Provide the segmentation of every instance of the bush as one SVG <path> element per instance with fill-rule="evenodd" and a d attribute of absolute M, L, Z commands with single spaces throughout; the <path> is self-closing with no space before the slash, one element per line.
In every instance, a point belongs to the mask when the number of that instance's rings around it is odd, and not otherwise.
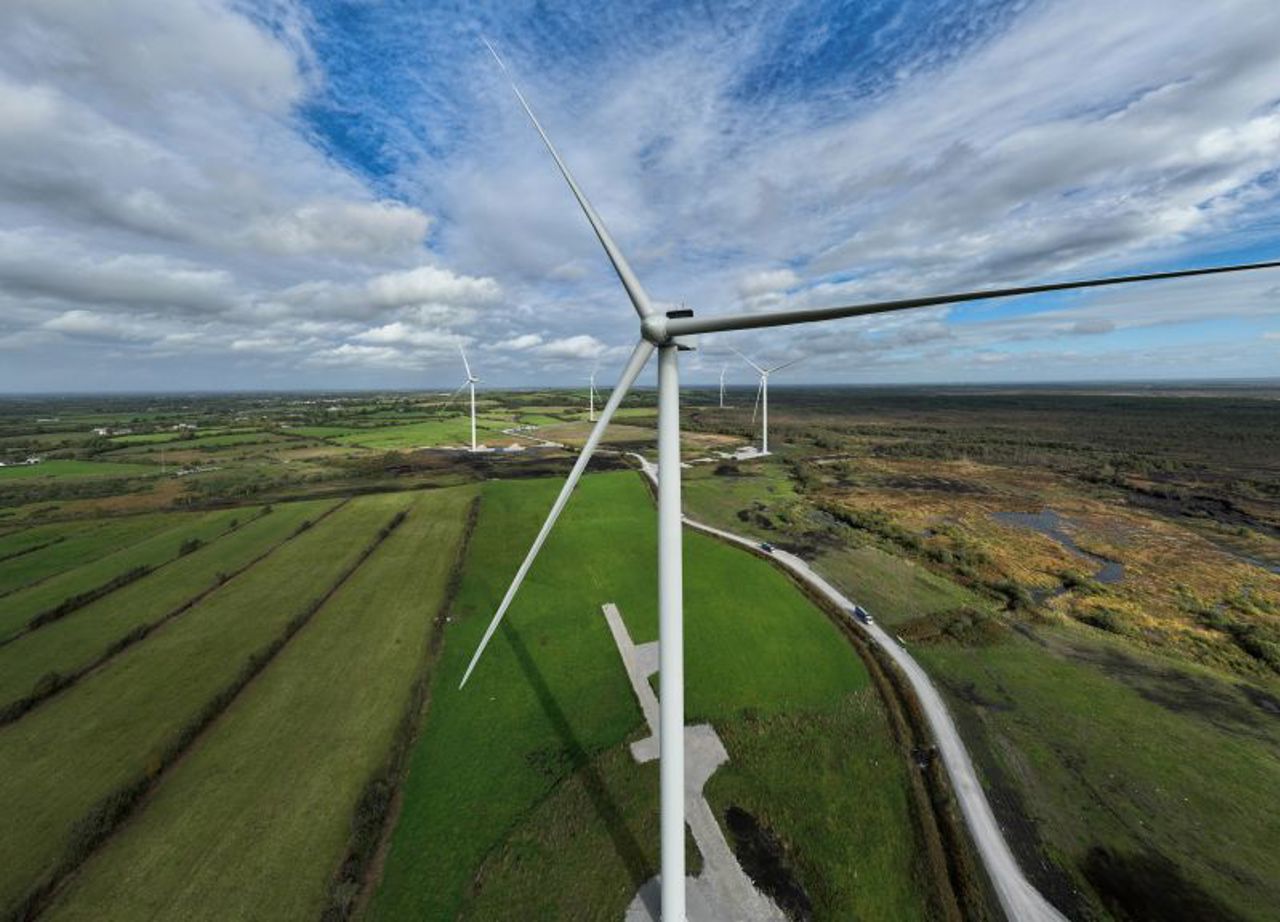
<path fill-rule="evenodd" d="M 194 552 L 203 546 L 204 542 L 198 538 L 193 537 L 187 539 L 182 542 L 179 548 L 179 556 L 184 556 Z"/>

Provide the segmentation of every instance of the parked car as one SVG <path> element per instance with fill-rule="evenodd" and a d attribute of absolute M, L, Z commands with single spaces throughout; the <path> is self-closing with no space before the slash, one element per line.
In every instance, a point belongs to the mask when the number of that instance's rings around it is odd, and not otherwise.
<path fill-rule="evenodd" d="M 859 605 L 854 605 L 853 612 L 856 618 L 861 622 L 865 624 L 874 624 L 874 619 L 866 609 Z"/>
<path fill-rule="evenodd" d="M 759 544 L 759 548 L 763 551 L 767 553 L 771 553 L 774 551 L 774 547 L 771 543 L 767 542 L 763 542 Z"/>

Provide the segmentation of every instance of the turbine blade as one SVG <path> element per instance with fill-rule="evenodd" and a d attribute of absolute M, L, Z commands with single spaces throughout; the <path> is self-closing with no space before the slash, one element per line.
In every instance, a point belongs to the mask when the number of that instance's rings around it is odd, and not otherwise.
<path fill-rule="evenodd" d="M 531 566 L 586 468 L 611 418 L 647 362 L 655 347 L 646 340 L 639 340 L 620 378 L 603 409 L 545 521 L 484 634 L 465 672 L 459 687 L 463 688 L 508 609 Z"/>
<path fill-rule="evenodd" d="M 758 365 L 753 361 L 734 347 L 730 346 L 730 349 L 760 374 L 766 373 L 765 369 Z"/>
<path fill-rule="evenodd" d="M 467 386 L 470 382 L 465 380 L 441 406 L 442 412 L 448 408 Z"/>
<path fill-rule="evenodd" d="M 752 424 L 755 422 L 764 385 L 764 377 L 762 376 L 759 383 L 755 400 L 753 407 Z"/>
<path fill-rule="evenodd" d="M 592 227 L 638 315 L 643 318 L 654 312 L 649 297 L 624 256 L 609 233 L 603 222 L 578 185 L 512 77 L 505 64 L 489 42 L 483 41 L 506 77 L 514 93 L 539 135 Z"/>
<path fill-rule="evenodd" d="M 804 356 L 794 359 L 773 367 L 769 369 L 769 373 L 772 374 L 791 366 L 803 360 Z"/>
<path fill-rule="evenodd" d="M 475 380 L 471 370 L 466 356 L 465 351 L 461 345 L 459 345 L 459 350 L 461 355 L 468 380 L 469 381 Z"/>
<path fill-rule="evenodd" d="M 1280 267 L 1280 261 L 1263 262 L 1081 280 L 999 289 L 983 290 L 842 306 L 776 312 L 668 319 L 665 328 L 669 337 L 791 325 L 973 301 L 1005 298 L 1046 292 L 1073 290 L 1159 280 L 1239 272 Z"/>

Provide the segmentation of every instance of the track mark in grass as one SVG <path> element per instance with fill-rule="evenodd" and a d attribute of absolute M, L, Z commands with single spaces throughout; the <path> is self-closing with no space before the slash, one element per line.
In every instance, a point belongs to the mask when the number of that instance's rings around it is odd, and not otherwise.
<path fill-rule="evenodd" d="M 227 573 L 220 574 L 218 579 L 164 614 L 159 618 L 135 627 L 115 640 L 97 656 L 72 671 L 64 673 L 51 671 L 42 676 L 31 693 L 0 708 L 0 727 L 18 720 L 41 704 L 71 687 L 86 675 L 104 665 L 160 627 L 184 613 L 209 596 L 272 555 L 277 550 L 303 533 L 306 529 L 298 529 L 247 562 Z M 346 504 L 350 500 L 342 500 L 321 512 L 314 520 L 307 520 L 308 527 L 321 521 Z M 228 534 L 235 529 L 228 529 Z"/>
<path fill-rule="evenodd" d="M 250 655 L 239 675 L 205 704 L 201 709 L 174 737 L 148 768 L 101 799 L 76 822 L 70 842 L 53 870 L 34 886 L 9 910 L 9 917 L 20 920 L 33 919 L 43 911 L 60 886 L 136 811 L 168 770 L 172 768 L 253 680 L 263 671 L 341 586 L 347 582 L 378 548 L 404 521 L 407 512 L 401 509 L 375 534 L 374 538 L 328 588 L 287 622 L 281 634 L 263 648 Z"/>

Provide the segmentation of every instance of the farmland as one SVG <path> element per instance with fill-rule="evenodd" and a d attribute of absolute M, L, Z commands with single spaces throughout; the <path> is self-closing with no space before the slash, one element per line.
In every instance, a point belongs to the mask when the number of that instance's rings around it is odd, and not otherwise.
<path fill-rule="evenodd" d="M 628 751 L 644 725 L 599 607 L 615 601 L 637 643 L 656 638 L 653 503 L 625 451 L 653 452 L 652 394 L 633 394 L 467 689 L 457 680 L 588 428 L 581 392 L 484 393 L 480 440 L 525 451 L 469 454 L 467 417 L 426 394 L 52 400 L 0 418 L 0 457 L 78 473 L 0 481 L 0 906 L 55 918 L 615 918 L 657 866 L 657 770 Z M 771 391 L 771 457 L 735 459 L 723 453 L 754 442 L 749 395 L 722 411 L 708 392 L 685 394 L 685 509 L 693 517 L 795 552 L 904 642 L 944 695 L 1011 846 L 1036 886 L 1074 919 L 1174 917 L 1265 919 L 1280 872 L 1268 793 L 1278 786 L 1276 704 L 1280 699 L 1280 529 L 1274 461 L 1280 438 L 1269 394 L 778 389 Z M 884 669 L 783 575 L 746 551 L 686 531 L 687 715 L 713 725 L 730 754 L 704 792 L 733 850 L 773 861 L 769 876 L 806 900 L 813 919 L 942 917 L 962 900 L 966 919 L 989 912 L 980 884 L 935 860 L 949 811 L 946 787 L 925 787 L 928 747 Z M 948 841 L 968 861 L 963 833 Z M 519 424 L 533 439 L 499 435 Z"/>
<path fill-rule="evenodd" d="M 420 494 L 412 499 L 367 503 L 375 517 L 401 506 L 408 517 L 351 580 L 341 587 L 260 679 L 242 693 L 215 726 L 164 779 L 141 817 L 93 858 L 47 916 L 51 918 L 135 919 L 144 916 L 215 920 L 250 917 L 316 918 L 324 907 L 330 875 L 342 858 L 355 805 L 386 759 L 423 656 L 428 629 L 441 603 L 453 561 L 449 551 L 460 542 L 472 491 L 465 489 Z M 279 768 L 306 765 L 304 780 Z M 237 778 L 234 789 L 226 788 L 227 777 Z M 212 861 L 208 842 L 216 841 Z M 262 817 L 276 818 L 264 827 Z"/>

